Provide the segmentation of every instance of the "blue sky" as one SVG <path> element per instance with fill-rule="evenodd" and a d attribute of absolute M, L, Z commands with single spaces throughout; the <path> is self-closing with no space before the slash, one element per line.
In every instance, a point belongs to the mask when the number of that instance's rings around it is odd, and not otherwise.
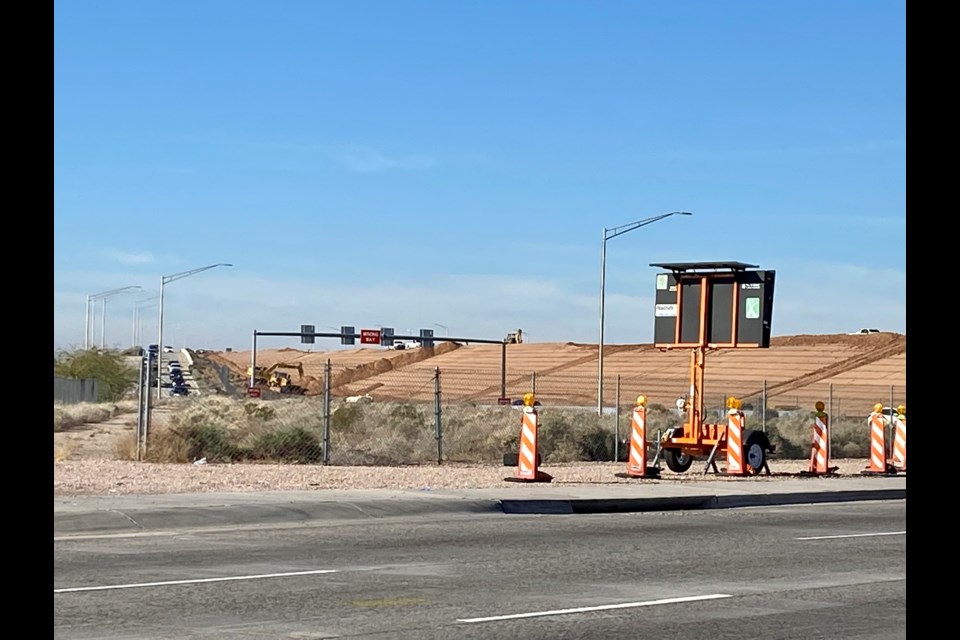
<path fill-rule="evenodd" d="M 905 3 L 882 0 L 686 1 L 261 1 L 141 2 L 89 0 L 54 4 L 54 347 L 83 347 L 87 297 L 130 285 L 144 288 L 106 298 L 106 322 L 94 316 L 92 341 L 118 347 L 156 342 L 160 278 L 217 263 L 233 263 L 172 282 L 164 288 L 164 343 L 201 348 L 249 348 L 252 331 L 295 331 L 304 323 L 325 331 L 342 325 L 493 339 L 519 327 L 530 341 L 598 342 L 602 230 L 673 211 L 687 211 L 607 241 L 605 344 L 652 341 L 656 262 L 741 261 L 777 271 L 773 335 L 836 333 L 867 327 L 906 333 Z M 296 340 L 269 339 L 263 346 L 298 346 Z"/>

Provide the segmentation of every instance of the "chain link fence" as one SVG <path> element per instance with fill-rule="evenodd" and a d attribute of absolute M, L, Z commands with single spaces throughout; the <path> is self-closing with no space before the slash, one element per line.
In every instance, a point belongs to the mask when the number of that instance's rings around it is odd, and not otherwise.
<path fill-rule="evenodd" d="M 68 404 L 89 403 L 95 403 L 99 401 L 99 381 L 95 379 L 83 379 L 65 378 L 54 376 L 54 403 Z"/>
<path fill-rule="evenodd" d="M 604 379 L 605 397 L 613 402 L 598 413 L 595 376 L 490 370 L 446 369 L 424 366 L 385 371 L 365 380 L 353 380 L 350 368 L 326 362 L 322 393 L 291 395 L 262 389 L 260 398 L 247 397 L 245 385 L 236 381 L 226 369 L 212 372 L 223 384 L 211 389 L 202 387 L 186 397 L 155 398 L 155 394 L 141 394 L 140 460 L 163 462 L 221 462 L 353 465 L 415 465 L 457 463 L 501 463 L 505 454 L 516 451 L 521 422 L 520 407 L 524 393 L 534 392 L 540 417 L 539 449 L 545 463 L 625 460 L 634 400 L 642 394 L 648 398 L 648 432 L 650 437 L 687 420 L 676 401 L 686 399 L 689 382 L 680 378 L 626 379 L 614 375 Z M 724 389 L 710 387 L 703 393 L 705 422 L 726 421 L 726 399 L 732 395 L 742 399 L 748 427 L 768 431 L 784 455 L 802 457 L 809 454 L 810 425 L 815 402 L 823 401 L 834 425 L 836 454 L 866 455 L 869 437 L 865 420 L 876 403 L 891 407 L 907 403 L 905 386 L 815 384 L 768 394 L 765 380 L 748 380 Z"/>

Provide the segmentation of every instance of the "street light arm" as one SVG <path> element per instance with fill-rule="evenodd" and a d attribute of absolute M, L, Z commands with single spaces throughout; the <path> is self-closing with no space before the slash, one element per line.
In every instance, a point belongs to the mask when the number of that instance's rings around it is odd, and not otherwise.
<path fill-rule="evenodd" d="M 165 285 L 177 280 L 190 276 L 218 267 L 232 267 L 233 265 L 229 263 L 218 263 L 166 276 L 161 276 L 161 283 L 159 291 L 158 338 L 157 346 L 162 349 L 163 344 L 164 290 Z M 161 378 L 160 371 L 161 357 L 158 353 L 157 362 L 157 384 L 156 382 L 157 400 L 159 401 L 161 397 Z"/>
<path fill-rule="evenodd" d="M 142 290 L 144 288 L 140 286 L 129 286 L 102 292 L 92 295 L 88 297 L 92 300 L 108 297 L 130 290 L 134 289 L 138 289 Z"/>
<path fill-rule="evenodd" d="M 693 215 L 689 212 L 674 211 L 645 219 L 610 229 L 603 228 L 603 238 L 601 252 L 601 278 L 600 301 L 600 327 L 598 347 L 598 378 L 597 407 L 598 415 L 602 415 L 603 410 L 604 336 L 605 306 L 605 286 L 606 242 L 610 239 L 655 222 L 674 215 Z"/>
<path fill-rule="evenodd" d="M 663 214 L 628 224 L 619 226 L 611 229 L 605 230 L 604 240 L 607 240 L 660 220 L 675 215 L 693 215 L 689 212 L 681 212 L 677 211 Z"/>
<path fill-rule="evenodd" d="M 232 264 L 224 263 L 219 263 L 179 273 L 166 276 L 163 276 L 163 284 L 167 284 L 176 280 L 191 276 L 201 272 L 221 266 L 232 267 Z"/>

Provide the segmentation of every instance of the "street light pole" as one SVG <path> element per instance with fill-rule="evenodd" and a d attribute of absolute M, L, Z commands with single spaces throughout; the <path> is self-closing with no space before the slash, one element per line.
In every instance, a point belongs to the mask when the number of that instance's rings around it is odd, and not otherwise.
<path fill-rule="evenodd" d="M 227 267 L 231 267 L 234 265 L 227 263 L 218 263 L 166 276 L 162 276 L 160 285 L 159 300 L 158 337 L 157 378 L 157 400 L 161 400 L 161 383 L 160 366 L 162 358 L 163 348 L 163 312 L 164 290 L 165 285 L 177 280 L 194 275 L 213 268 L 222 266 Z"/>
<path fill-rule="evenodd" d="M 142 290 L 141 286 L 129 286 L 87 295 L 87 303 L 85 323 L 85 328 L 84 349 L 89 349 L 93 341 L 93 337 L 92 330 L 96 329 L 91 324 L 91 309 L 93 312 L 94 320 L 93 325 L 95 325 L 95 306 L 90 304 L 98 299 L 102 299 L 103 302 L 101 315 L 105 317 L 105 302 L 106 298 L 131 290 L 137 289 Z M 104 317 L 101 317 L 101 349 L 103 349 L 104 344 L 104 328 L 103 330 Z"/>
<path fill-rule="evenodd" d="M 152 303 L 152 301 L 157 300 L 159 296 L 153 296 L 153 297 L 138 301 L 136 301 L 134 307 L 132 333 L 132 341 L 131 346 L 136 347 L 140 341 L 141 331 L 139 330 L 140 318 L 139 309 L 153 305 L 148 303 Z"/>
<path fill-rule="evenodd" d="M 85 318 L 84 348 L 85 351 L 89 349 L 90 331 L 89 327 L 90 325 L 90 318 L 91 296 L 87 295 L 86 299 Z"/>
<path fill-rule="evenodd" d="M 602 415 L 603 409 L 603 375 L 605 307 L 605 278 L 606 246 L 607 240 L 671 216 L 678 215 L 689 216 L 693 213 L 677 211 L 663 214 L 610 229 L 603 228 L 602 239 L 601 262 L 600 316 L 600 324 L 598 354 L 598 415 Z"/>

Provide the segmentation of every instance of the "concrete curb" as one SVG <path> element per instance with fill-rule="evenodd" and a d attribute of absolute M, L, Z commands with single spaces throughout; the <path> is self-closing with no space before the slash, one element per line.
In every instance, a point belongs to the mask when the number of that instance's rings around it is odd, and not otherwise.
<path fill-rule="evenodd" d="M 872 500 L 893 500 L 906 498 L 906 489 L 882 489 L 875 490 L 798 493 L 763 494 L 740 496 L 718 496 L 712 495 L 657 498 L 542 500 L 517 500 L 509 499 L 500 501 L 503 512 L 509 514 L 594 514 L 732 508 L 801 504 L 829 503 Z"/>
<path fill-rule="evenodd" d="M 713 495 L 635 498 L 489 499 L 419 499 L 354 501 L 350 500 L 289 503 L 265 503 L 240 505 L 159 507 L 147 509 L 105 509 L 54 514 L 54 536 L 134 533 L 170 529 L 193 529 L 253 525 L 318 522 L 338 522 L 432 515 L 473 515 L 477 514 L 540 515 L 604 514 L 686 510 L 739 508 L 744 507 L 891 500 L 906 499 L 906 488 L 897 489 L 797 492 L 723 496 Z"/>

